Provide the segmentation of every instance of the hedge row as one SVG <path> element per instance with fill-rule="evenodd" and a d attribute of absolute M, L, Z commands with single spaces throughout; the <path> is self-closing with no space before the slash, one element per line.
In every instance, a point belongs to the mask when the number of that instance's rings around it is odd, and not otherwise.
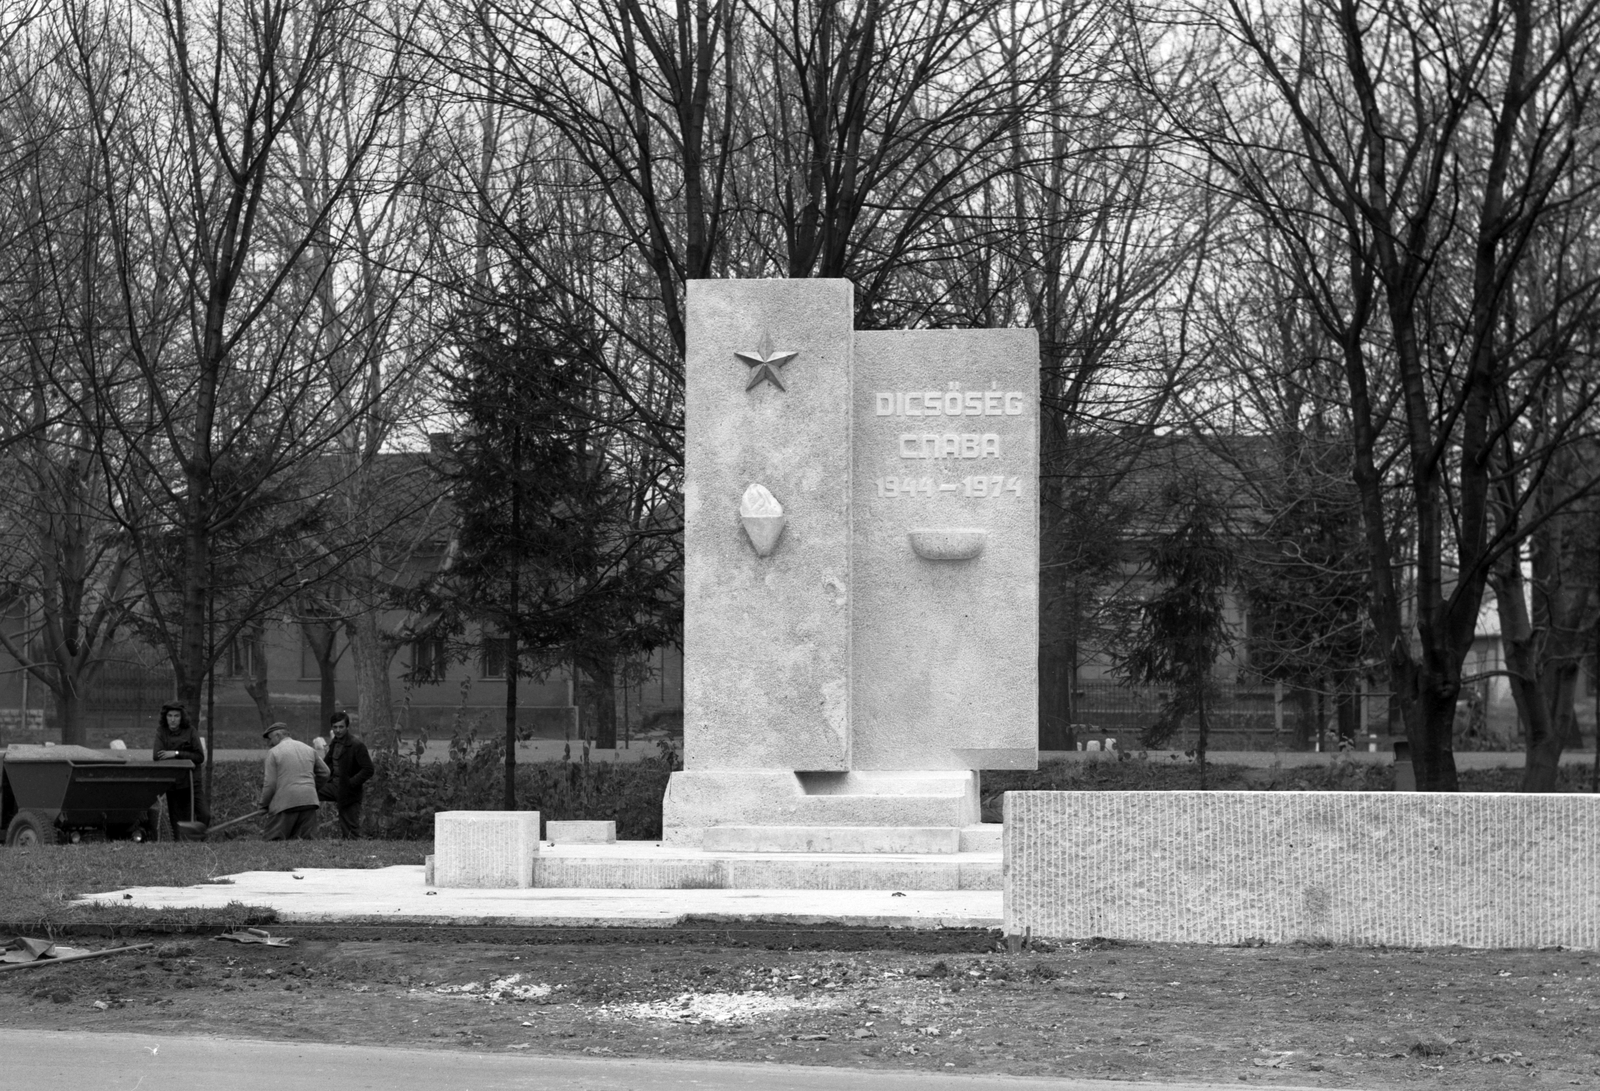
<path fill-rule="evenodd" d="M 434 815 L 437 811 L 499 809 L 504 799 L 503 749 L 493 742 L 452 747 L 448 761 L 424 762 L 419 755 L 377 749 L 372 754 L 377 771 L 365 791 L 364 829 L 368 837 L 401 840 L 431 840 Z M 665 746 L 660 755 L 633 762 L 550 761 L 518 764 L 516 775 L 516 808 L 540 811 L 541 820 L 615 820 L 619 839 L 654 840 L 661 838 L 661 803 L 671 771 L 682 766 L 676 747 Z M 212 792 L 213 822 L 217 823 L 254 811 L 261 786 L 261 767 L 253 762 L 228 762 L 215 765 Z M 254 831 L 247 823 L 240 829 L 247 836 Z"/>
<path fill-rule="evenodd" d="M 503 797 L 503 752 L 496 744 L 468 742 L 452 746 L 448 761 L 424 763 L 419 756 L 387 751 L 374 752 L 377 774 L 368 787 L 364 824 L 370 837 L 404 840 L 431 840 L 434 812 L 500 808 Z M 682 766 L 678 751 L 668 744 L 660 754 L 633 763 L 552 761 L 517 766 L 517 808 L 540 811 L 542 819 L 614 819 L 619 839 L 652 840 L 661 838 L 661 805 L 670 772 Z M 982 818 L 988 822 L 1000 822 L 1002 793 L 1011 790 L 1083 790 L 1116 791 L 1193 790 L 1201 787 L 1197 768 L 1189 762 L 1145 760 L 1129 753 L 1120 760 L 1050 761 L 1035 771 L 993 771 L 982 774 Z M 1349 760 L 1327 765 L 1264 769 L 1227 765 L 1210 765 L 1205 786 L 1212 790 L 1391 791 L 1394 785 L 1391 765 Z M 212 808 L 217 822 L 253 811 L 260 784 L 260 766 L 242 761 L 216 765 Z M 1515 792 L 1520 784 L 1520 769 L 1461 770 L 1459 778 L 1463 792 Z M 1561 766 L 1558 792 L 1587 792 L 1591 770 L 1580 766 Z"/>

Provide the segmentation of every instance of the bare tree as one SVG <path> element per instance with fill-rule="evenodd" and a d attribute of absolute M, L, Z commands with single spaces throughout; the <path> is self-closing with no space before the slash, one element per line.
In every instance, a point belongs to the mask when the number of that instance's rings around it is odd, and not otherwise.
<path fill-rule="evenodd" d="M 91 36 L 84 12 L 68 12 L 67 23 L 94 131 L 97 186 L 114 250 L 118 294 L 114 315 L 121 361 L 97 364 L 86 376 L 80 412 L 97 414 L 127 452 L 127 463 L 107 467 L 116 489 L 113 505 L 136 552 L 146 586 L 145 629 L 173 662 L 178 700 L 196 708 L 213 651 L 298 589 L 297 550 L 283 547 L 285 537 L 304 537 L 325 483 L 311 470 L 323 449 L 353 425 L 348 405 L 361 400 L 360 377 L 329 366 L 315 311 L 320 270 L 311 260 L 338 205 L 363 177 L 379 133 L 403 101 L 405 83 L 395 75 L 397 48 L 356 6 L 332 0 L 297 5 L 275 0 L 233 0 L 198 11 L 183 0 L 155 0 L 115 28 L 127 68 L 110 82 L 91 79 L 103 42 Z M 375 35 L 364 97 L 345 106 L 349 138 L 337 159 L 303 162 L 290 155 L 289 134 L 320 98 L 342 42 Z M 221 637 L 210 640 L 209 618 L 222 547 L 254 555 L 249 588 L 235 588 Z M 296 184 L 306 169 L 318 175 L 318 202 L 295 204 Z M 247 523 L 266 538 L 244 534 Z"/>
<path fill-rule="evenodd" d="M 1457 777 L 1450 747 L 1456 702 L 1484 591 L 1498 558 L 1527 532 L 1507 520 L 1495 492 L 1503 484 L 1512 509 L 1525 509 L 1550 467 L 1547 455 L 1520 450 L 1504 463 L 1505 410 L 1559 365 L 1540 350 L 1546 316 L 1520 314 L 1512 305 L 1532 236 L 1554 213 L 1594 113 L 1591 73 L 1598 44 L 1594 3 L 1549 9 L 1525 0 L 1489 5 L 1453 0 L 1367 9 L 1350 0 L 1277 6 L 1225 0 L 1183 12 L 1185 34 L 1201 26 L 1215 46 L 1217 65 L 1185 82 L 1216 87 L 1203 109 L 1175 99 L 1172 115 L 1184 134 L 1224 172 L 1234 193 L 1281 248 L 1301 301 L 1340 348 L 1339 366 L 1350 408 L 1352 472 L 1359 493 L 1372 583 L 1371 618 L 1395 700 L 1394 732 L 1408 735 L 1421 790 L 1455 790 Z M 1585 398 L 1562 408 L 1566 425 L 1555 433 L 1569 444 L 1590 427 Z M 1403 511 L 1390 501 L 1395 487 L 1403 489 Z"/>
<path fill-rule="evenodd" d="M 0 19 L 0 185 L 0 423 L 0 577 L 24 619 L 19 633 L 0 631 L 0 647 L 54 696 L 63 742 L 84 742 L 83 703 L 138 595 L 128 545 L 110 511 L 110 489 L 103 465 L 107 438 L 95 419 L 72 413 L 86 364 L 109 349 L 100 327 L 102 300 L 113 288 L 105 220 L 91 182 L 93 146 L 81 96 L 66 57 L 60 22 L 42 17 L 32 6 L 10 5 Z M 113 42 L 84 76 L 103 86 L 119 59 Z"/>

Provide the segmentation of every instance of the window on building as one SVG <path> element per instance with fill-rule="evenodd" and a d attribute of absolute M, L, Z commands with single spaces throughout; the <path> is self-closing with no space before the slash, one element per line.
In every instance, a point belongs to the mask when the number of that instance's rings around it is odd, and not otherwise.
<path fill-rule="evenodd" d="M 432 637 L 414 640 L 411 645 L 411 674 L 417 682 L 436 682 L 444 679 L 448 665 L 448 652 L 443 638 Z"/>
<path fill-rule="evenodd" d="M 255 643 L 239 639 L 231 640 L 220 658 L 218 667 L 223 676 L 233 678 L 249 678 L 254 676 L 256 661 L 261 652 Z"/>
<path fill-rule="evenodd" d="M 480 642 L 481 677 L 485 679 L 497 679 L 504 678 L 506 673 L 507 640 L 503 637 L 484 636 Z"/>

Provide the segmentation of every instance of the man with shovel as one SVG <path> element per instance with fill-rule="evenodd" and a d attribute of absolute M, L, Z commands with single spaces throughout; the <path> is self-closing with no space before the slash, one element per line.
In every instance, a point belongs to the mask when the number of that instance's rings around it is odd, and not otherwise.
<path fill-rule="evenodd" d="M 318 832 L 318 782 L 328 779 L 329 769 L 313 748 L 292 738 L 286 724 L 279 722 L 268 727 L 264 733 L 270 748 L 265 760 L 263 788 L 258 807 L 269 813 L 263 832 L 263 840 L 316 839 Z"/>

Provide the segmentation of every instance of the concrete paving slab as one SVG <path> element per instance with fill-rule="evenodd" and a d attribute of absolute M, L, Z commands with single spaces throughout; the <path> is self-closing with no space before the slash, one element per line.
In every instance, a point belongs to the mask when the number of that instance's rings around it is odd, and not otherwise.
<path fill-rule="evenodd" d="M 139 887 L 86 895 L 79 903 L 180 909 L 219 909 L 231 903 L 271 907 L 285 923 L 375 923 L 589 927 L 673 927 L 691 919 L 723 923 L 834 924 L 865 927 L 942 928 L 999 928 L 1002 918 L 1000 890 L 908 891 L 519 889 L 427 890 L 422 865 L 402 865 L 378 869 L 304 869 L 296 871 L 244 872 L 198 886 L 177 888 Z"/>

